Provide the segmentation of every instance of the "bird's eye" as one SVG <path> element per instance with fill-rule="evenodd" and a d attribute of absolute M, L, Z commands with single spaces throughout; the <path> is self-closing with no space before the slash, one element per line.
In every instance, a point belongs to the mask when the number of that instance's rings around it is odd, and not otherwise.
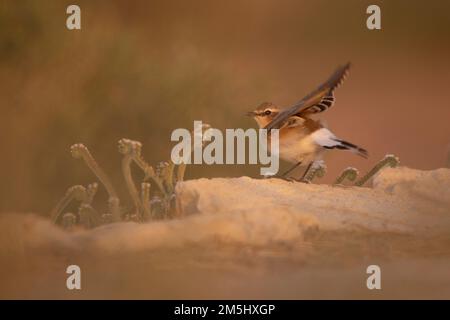
<path fill-rule="evenodd" d="M 266 115 L 270 115 L 271 113 L 271 111 L 269 110 L 267 110 L 263 113 Z"/>

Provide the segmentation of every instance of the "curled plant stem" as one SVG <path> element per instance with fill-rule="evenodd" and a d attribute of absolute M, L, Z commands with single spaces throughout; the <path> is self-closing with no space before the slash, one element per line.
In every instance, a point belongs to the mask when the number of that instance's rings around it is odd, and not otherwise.
<path fill-rule="evenodd" d="M 79 215 L 80 223 L 85 226 L 85 227 L 90 228 L 97 226 L 101 224 L 101 220 L 98 215 L 98 212 L 89 204 L 81 204 L 79 208 L 78 215 Z"/>
<path fill-rule="evenodd" d="M 146 166 L 145 167 L 141 166 L 141 167 L 145 173 L 145 180 L 149 179 L 150 178 L 155 183 L 159 190 L 163 193 L 165 193 L 165 190 L 163 184 L 161 180 L 156 173 L 153 168 L 153 167 L 146 164 L 145 163 Z"/>
<path fill-rule="evenodd" d="M 174 164 L 172 161 L 169 161 L 166 167 L 164 177 L 164 181 L 167 189 L 170 194 L 173 193 L 174 189 L 174 176 L 173 174 L 175 165 Z"/>
<path fill-rule="evenodd" d="M 174 189 L 174 166 L 173 162 L 162 162 L 158 164 L 156 171 L 144 161 L 141 155 L 142 144 L 139 142 L 126 139 L 121 139 L 119 142 L 119 152 L 125 155 L 122 163 L 122 167 L 127 186 L 136 208 L 139 213 L 139 218 L 144 221 L 152 215 L 152 207 L 150 206 L 149 195 L 146 195 L 147 186 L 141 184 L 141 194 L 140 198 L 137 189 L 132 179 L 130 165 L 133 160 L 144 172 L 145 176 L 144 181 L 150 178 L 154 181 L 161 193 L 163 209 L 165 212 L 169 212 L 170 206 L 170 197 L 173 193 Z M 146 196 L 147 200 L 142 199 Z M 150 185 L 148 185 L 149 190 Z"/>
<path fill-rule="evenodd" d="M 142 206 L 140 201 L 138 192 L 134 182 L 131 174 L 131 170 L 130 166 L 132 161 L 132 155 L 128 153 L 127 152 L 122 160 L 122 170 L 126 184 L 128 190 L 133 202 L 137 214 L 140 215 L 142 211 Z"/>
<path fill-rule="evenodd" d="M 94 182 L 94 183 L 88 185 L 88 186 L 86 190 L 86 196 L 85 203 L 88 204 L 92 204 L 94 198 L 97 192 L 98 188 L 98 184 Z"/>
<path fill-rule="evenodd" d="M 81 202 L 78 212 L 78 221 L 87 227 L 98 225 L 102 222 L 98 214 L 91 205 L 94 197 L 96 193 L 98 187 L 97 183 L 92 183 L 86 189 L 84 186 L 78 185 L 69 188 L 63 198 L 59 202 L 56 207 L 52 211 L 51 216 L 54 223 L 58 223 L 59 222 L 64 225 L 64 221 L 60 221 L 62 212 L 68 205 L 72 200 L 76 200 Z M 74 220 L 77 221 L 77 216 Z M 73 215 L 73 213 L 69 213 Z"/>
<path fill-rule="evenodd" d="M 110 212 L 111 212 L 113 221 L 120 221 L 120 211 L 119 206 L 120 202 L 116 192 L 113 186 L 108 177 L 100 167 L 92 156 L 87 148 L 82 144 L 76 144 L 71 146 L 71 153 L 74 158 L 79 158 L 83 159 L 86 164 L 97 177 L 106 189 L 109 195 L 109 200 L 108 200 Z"/>
<path fill-rule="evenodd" d="M 386 166 L 389 166 L 393 168 L 399 165 L 399 160 L 396 156 L 392 155 L 386 155 L 383 159 L 376 164 L 369 172 L 355 183 L 355 186 L 362 186 L 379 171 Z"/>
<path fill-rule="evenodd" d="M 76 186 L 73 186 L 68 189 L 63 197 L 51 212 L 51 218 L 55 224 L 56 223 L 58 222 L 63 211 L 73 199 L 75 199 L 79 201 L 83 201 L 85 200 L 87 196 L 86 189 L 84 186 L 78 185 L 74 185 Z"/>
<path fill-rule="evenodd" d="M 159 207 L 164 218 L 167 218 L 171 211 L 172 207 L 174 203 L 171 199 L 172 199 L 174 195 L 173 193 L 174 187 L 173 176 L 174 164 L 171 162 L 160 162 L 156 168 L 156 175 L 163 183 L 165 191 L 161 194 Z"/>
<path fill-rule="evenodd" d="M 177 182 L 180 181 L 184 181 L 184 177 L 186 168 L 186 164 L 185 163 L 181 163 L 177 168 L 177 174 L 176 176 Z"/>
<path fill-rule="evenodd" d="M 355 181 L 359 173 L 357 169 L 352 167 L 348 167 L 343 171 L 339 177 L 335 180 L 334 185 L 339 185 L 341 184 L 347 179 L 352 182 Z"/>
<path fill-rule="evenodd" d="M 69 213 L 65 213 L 62 217 L 62 225 L 64 229 L 72 229 L 75 224 L 77 219 L 75 214 L 68 212 Z"/>
<path fill-rule="evenodd" d="M 141 205 L 137 189 L 132 178 L 130 165 L 132 160 L 131 156 L 127 155 L 126 154 L 122 161 L 122 169 L 127 188 L 134 204 L 135 209 L 139 214 L 141 211 Z"/>
<path fill-rule="evenodd" d="M 164 195 L 168 195 L 172 194 L 174 188 L 173 177 L 174 164 L 170 161 L 171 162 L 161 162 L 158 164 L 157 171 L 157 175 L 162 182 L 165 190 Z"/>
<path fill-rule="evenodd" d="M 142 144 L 140 142 L 127 139 L 120 139 L 119 142 L 119 151 L 122 153 L 129 152 L 133 160 L 140 169 L 144 172 L 145 176 L 144 180 L 152 179 L 161 192 L 165 194 L 165 190 L 162 181 L 158 177 L 155 172 L 152 166 L 148 165 L 141 155 Z"/>
<path fill-rule="evenodd" d="M 114 197 L 110 197 L 108 200 L 108 205 L 109 211 L 111 214 L 106 216 L 108 221 L 115 222 L 117 222 L 121 220 L 120 203 L 120 202 L 119 198 Z"/>
<path fill-rule="evenodd" d="M 100 216 L 96 210 L 92 206 L 92 202 L 98 189 L 98 183 L 93 183 L 88 185 L 85 196 L 84 200 L 82 201 L 78 211 L 79 218 L 81 223 L 87 227 L 94 227 L 100 225 L 102 221 Z"/>
<path fill-rule="evenodd" d="M 92 156 L 87 148 L 82 144 L 76 144 L 71 147 L 71 152 L 73 157 L 78 159 L 80 158 L 84 160 L 86 164 L 97 177 L 100 181 L 105 187 L 110 197 L 114 198 L 118 198 L 117 194 L 110 181 L 108 177 L 100 167 Z"/>
<path fill-rule="evenodd" d="M 150 183 L 143 182 L 145 183 L 141 183 L 141 200 L 143 208 L 144 220 L 146 221 L 150 219 L 152 214 L 150 204 L 150 190 L 151 186 Z"/>
<path fill-rule="evenodd" d="M 318 161 L 314 161 L 314 162 L 311 167 L 306 174 L 304 180 L 306 182 L 312 182 L 312 180 L 316 177 L 322 177 L 325 175 L 326 171 L 326 166 L 324 162 L 325 161 L 319 160 Z"/>
<path fill-rule="evenodd" d="M 118 141 L 119 147 L 119 152 L 125 155 L 122 161 L 122 169 L 125 181 L 130 195 L 134 204 L 134 205 L 138 219 L 144 219 L 144 215 L 146 215 L 145 209 L 145 205 L 140 197 L 137 189 L 133 180 L 131 172 L 131 163 L 136 159 L 141 158 L 141 153 L 142 145 L 140 142 L 127 139 L 122 139 Z"/>
<path fill-rule="evenodd" d="M 166 180 L 168 179 L 166 177 L 167 173 L 167 169 L 169 165 L 167 162 L 161 161 L 163 162 L 161 162 L 157 164 L 155 173 L 156 179 L 160 181 L 163 188 L 162 189 L 162 194 L 165 195 L 170 194 L 169 189 L 167 186 Z"/>
<path fill-rule="evenodd" d="M 150 205 L 152 209 L 152 218 L 156 218 L 159 219 L 164 218 L 165 213 L 164 208 L 164 206 L 160 197 L 154 195 L 150 201 Z"/>

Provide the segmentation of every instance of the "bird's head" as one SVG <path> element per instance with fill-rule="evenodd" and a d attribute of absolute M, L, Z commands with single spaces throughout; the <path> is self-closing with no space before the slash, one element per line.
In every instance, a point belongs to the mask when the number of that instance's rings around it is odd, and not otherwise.
<path fill-rule="evenodd" d="M 253 117 L 259 126 L 260 128 L 264 127 L 269 123 L 279 114 L 280 110 L 278 107 L 270 102 L 265 102 L 261 104 L 253 111 L 248 112 L 247 115 Z"/>

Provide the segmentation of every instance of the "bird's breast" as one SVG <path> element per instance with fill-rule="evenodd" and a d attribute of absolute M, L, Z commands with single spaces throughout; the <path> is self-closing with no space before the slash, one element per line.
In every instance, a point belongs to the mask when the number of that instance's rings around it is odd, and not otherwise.
<path fill-rule="evenodd" d="M 314 155 L 317 151 L 318 147 L 316 143 L 312 139 L 311 135 L 300 130 L 291 130 L 283 132 L 281 129 L 279 139 L 279 157 L 286 161 L 293 162 L 303 161 L 307 158 L 314 157 Z"/>

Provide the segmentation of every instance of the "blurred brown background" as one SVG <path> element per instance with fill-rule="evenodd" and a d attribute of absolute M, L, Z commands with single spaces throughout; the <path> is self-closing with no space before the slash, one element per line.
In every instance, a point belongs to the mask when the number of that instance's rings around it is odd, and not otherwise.
<path fill-rule="evenodd" d="M 336 152 L 327 159 L 329 173 L 324 182 L 330 181 L 344 168 L 351 165 L 366 170 L 387 153 L 397 154 L 404 165 L 422 169 L 445 167 L 450 141 L 450 96 L 448 86 L 450 82 L 450 1 L 365 1 L 359 0 L 335 1 L 264 0 L 234 1 L 76 1 L 82 11 L 82 31 L 66 30 L 66 8 L 73 1 L 1 1 L 0 5 L 0 79 L 1 118 L 0 133 L 0 211 L 30 211 L 46 214 L 69 186 L 96 181 L 81 161 L 70 158 L 69 148 L 73 143 L 84 142 L 118 187 L 122 184 L 117 141 L 124 137 L 144 142 L 144 157 L 152 163 L 169 158 L 171 149 L 170 134 L 177 127 L 191 128 L 194 120 L 202 120 L 218 128 L 255 127 L 255 123 L 242 114 L 265 100 L 286 106 L 298 100 L 327 77 L 338 64 L 352 61 L 353 67 L 350 76 L 337 93 L 337 104 L 322 117 L 337 135 L 368 149 L 371 155 L 368 161 L 348 153 Z M 188 178 L 243 175 L 258 176 L 259 166 L 196 166 L 188 168 Z M 382 31 L 369 31 L 366 27 L 366 7 L 371 4 L 380 4 L 382 11 Z M 102 190 L 98 197 L 106 199 Z"/>

